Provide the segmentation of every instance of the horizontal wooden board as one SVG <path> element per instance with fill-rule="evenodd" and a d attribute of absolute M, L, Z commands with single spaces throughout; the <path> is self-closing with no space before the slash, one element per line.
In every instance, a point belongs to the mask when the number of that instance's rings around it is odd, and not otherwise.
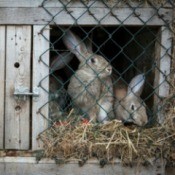
<path fill-rule="evenodd" d="M 166 172 L 160 172 L 160 167 L 156 166 L 158 165 L 149 166 L 133 165 L 132 167 L 130 166 L 122 166 L 120 162 L 117 162 L 109 164 L 101 168 L 98 161 L 88 161 L 84 166 L 80 167 L 79 166 L 77 162 L 73 161 L 70 162 L 65 164 L 59 165 L 55 164 L 52 160 L 46 159 L 43 160 L 37 164 L 35 158 L 33 157 L 3 157 L 5 158 L 0 158 L 0 165 L 1 175 L 12 175 L 16 174 L 21 175 L 47 175 L 49 174 L 60 175 L 64 174 L 69 175 L 81 175 L 79 174 L 87 175 L 91 174 L 96 175 L 112 175 L 116 174 L 123 175 L 154 175 L 159 174 L 164 175 L 165 173 Z M 171 175 L 169 174 L 166 173 L 166 175 Z"/>
<path fill-rule="evenodd" d="M 84 8 L 67 8 L 66 12 L 63 8 L 47 8 L 48 13 L 42 8 L 2 8 L 0 11 L 0 24 L 44 24 L 44 25 L 48 24 L 69 25 L 75 24 L 82 25 L 138 25 L 145 25 L 158 26 L 165 25 L 165 23 L 172 23 L 172 10 L 165 8 L 159 9 L 158 15 L 154 8 L 136 8 L 134 14 L 132 8 L 114 8 L 111 10 L 108 8 L 90 8 L 88 12 L 86 7 Z M 53 22 L 52 20 L 52 16 L 55 16 Z M 163 17 L 163 20 L 159 17 Z"/>
<path fill-rule="evenodd" d="M 45 3 L 43 5 L 46 7 L 63 7 L 63 4 L 68 6 L 69 7 L 82 7 L 86 6 L 91 7 L 100 7 L 105 8 L 103 7 L 108 6 L 112 7 L 117 5 L 118 7 L 128 6 L 125 2 L 120 0 L 110 1 L 106 1 L 102 2 L 98 0 L 82 1 L 70 1 L 72 0 L 67 1 L 49 0 L 50 1 L 45 1 Z M 0 3 L 0 7 L 36 7 L 41 6 L 44 1 L 45 0 L 1 0 Z M 145 2 L 147 1 L 140 1 L 137 3 L 133 1 L 128 1 L 130 5 L 134 7 L 141 6 L 146 7 L 146 8 L 150 6 L 151 5 Z M 168 3 L 164 3 L 163 7 L 172 7 L 172 4 L 167 2 Z M 160 2 L 159 4 L 157 4 L 158 7 L 162 5 Z M 154 6 L 156 4 L 155 2 Z"/>

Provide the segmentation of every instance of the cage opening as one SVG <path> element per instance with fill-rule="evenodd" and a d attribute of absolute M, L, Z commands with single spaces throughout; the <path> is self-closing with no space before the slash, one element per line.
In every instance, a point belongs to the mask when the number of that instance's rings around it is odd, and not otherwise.
<path fill-rule="evenodd" d="M 154 117 L 154 101 L 155 89 L 154 85 L 155 71 L 156 67 L 154 63 L 155 63 L 155 43 L 157 39 L 159 28 L 157 27 L 150 27 L 146 26 L 142 27 L 119 26 L 101 27 L 103 26 L 97 27 L 91 26 L 85 27 L 79 26 L 75 26 L 65 30 L 70 30 L 80 37 L 82 42 L 92 42 L 93 53 L 98 54 L 104 57 L 112 66 L 113 70 L 112 69 L 113 84 L 117 83 L 119 78 L 120 79 L 124 80 L 126 86 L 128 86 L 133 77 L 137 75 L 142 73 L 145 75 L 146 79 L 141 98 L 146 104 L 147 113 L 150 118 Z M 58 82 L 57 87 L 52 87 L 57 93 L 61 92 L 63 96 L 58 100 L 58 95 L 56 96 L 59 106 L 62 98 L 67 99 L 63 102 L 64 104 L 61 110 L 64 111 L 70 111 L 72 107 L 72 102 L 70 97 L 67 92 L 68 86 L 70 82 L 70 77 L 74 75 L 75 72 L 78 68 L 80 62 L 75 55 L 71 55 L 70 51 L 66 47 L 63 42 L 62 38 L 65 34 L 63 28 L 58 26 L 52 26 L 50 38 L 50 44 L 52 45 L 50 53 L 50 64 L 53 64 L 53 60 L 59 57 L 64 62 L 64 55 L 68 55 L 72 57 L 69 62 L 64 65 L 61 69 L 51 72 L 50 81 L 50 88 L 53 80 Z M 54 65 L 50 65 L 51 68 Z"/>

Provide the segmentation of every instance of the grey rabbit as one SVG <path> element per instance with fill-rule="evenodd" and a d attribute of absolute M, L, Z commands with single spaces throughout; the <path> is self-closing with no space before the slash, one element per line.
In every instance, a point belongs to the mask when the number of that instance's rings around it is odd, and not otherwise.
<path fill-rule="evenodd" d="M 76 56 L 80 62 L 78 68 L 74 74 L 71 78 L 68 87 L 68 92 L 71 97 L 74 104 L 78 107 L 85 113 L 87 114 L 90 120 L 94 121 L 98 120 L 100 122 L 105 122 L 108 118 L 108 113 L 112 112 L 113 102 L 113 90 L 111 76 L 112 71 L 112 67 L 107 60 L 101 56 L 96 54 L 92 52 L 92 47 L 90 42 L 86 42 L 87 40 L 83 42 L 80 38 L 69 30 L 64 33 L 63 42 L 70 52 L 76 55 Z"/>
<path fill-rule="evenodd" d="M 145 103 L 143 101 L 140 97 L 141 94 L 144 86 L 145 81 L 145 77 L 144 74 L 139 74 L 132 79 L 128 86 L 124 82 L 124 81 L 120 79 L 114 86 L 114 93 L 115 97 L 114 106 L 114 112 L 116 117 L 121 120 L 125 122 L 131 122 L 139 126 L 144 126 L 148 121 L 148 117 L 146 113 Z"/>
<path fill-rule="evenodd" d="M 63 113 L 67 106 L 69 102 L 70 98 L 65 88 L 64 89 L 64 84 L 62 79 L 60 76 L 56 75 L 54 75 L 54 73 L 56 70 L 60 70 L 62 68 L 72 60 L 73 56 L 74 55 L 66 52 L 64 52 L 59 55 L 60 56 L 55 57 L 52 59 L 50 69 L 51 67 L 51 72 L 49 78 L 50 78 L 49 91 L 49 99 L 50 97 L 49 106 L 49 115 L 52 121 L 53 121 L 59 118 L 58 117 L 62 116 Z"/>

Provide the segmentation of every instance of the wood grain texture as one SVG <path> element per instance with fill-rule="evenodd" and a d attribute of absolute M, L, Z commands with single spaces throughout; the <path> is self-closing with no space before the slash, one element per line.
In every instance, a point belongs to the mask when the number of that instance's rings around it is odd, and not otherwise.
<path fill-rule="evenodd" d="M 4 107 L 5 99 L 4 97 L 5 91 L 4 87 L 5 89 L 5 26 L 0 26 L 0 105 L 1 103 L 0 108 L 0 149 L 3 149 L 4 131 Z"/>
<path fill-rule="evenodd" d="M 25 86 L 30 89 L 30 74 L 31 52 L 31 26 L 7 26 L 7 33 L 6 54 L 6 90 L 5 113 L 5 149 L 29 149 L 29 132 L 30 114 L 29 109 L 30 111 L 30 106 L 29 99 L 25 101 L 21 100 L 14 100 L 14 93 L 15 87 L 20 87 Z"/>
<path fill-rule="evenodd" d="M 160 97 L 168 97 L 169 95 L 169 89 L 170 91 L 169 83 L 170 71 L 171 65 L 171 61 L 172 43 L 172 31 L 171 31 L 166 27 L 161 27 L 161 39 L 160 59 L 160 64 L 159 69 L 160 67 L 159 76 L 159 85 L 160 85 L 159 89 L 159 93 L 158 93 Z"/>
<path fill-rule="evenodd" d="M 6 158 L 4 158 L 0 159 L 0 163 L 1 175 L 12 175 L 16 174 L 21 175 L 52 175 L 64 175 L 62 174 L 71 175 L 115 175 L 113 174 L 120 175 L 155 175 L 159 174 L 164 175 L 171 175 L 164 172 L 166 171 L 160 172 L 159 170 L 160 168 L 155 165 L 150 166 L 134 165 L 132 167 L 128 166 L 122 166 L 120 162 L 112 163 L 107 165 L 102 168 L 100 166 L 98 161 L 88 161 L 84 166 L 80 167 L 79 166 L 77 162 L 72 162 L 65 164 L 60 165 L 56 165 L 53 161 L 47 159 L 43 160 L 37 164 L 35 159 L 34 157 L 28 158 L 4 157 Z"/>
<path fill-rule="evenodd" d="M 47 7 L 63 7 L 63 5 L 67 5 L 67 7 L 85 7 L 83 6 L 92 7 L 101 7 L 103 8 L 107 6 L 113 7 L 115 6 L 119 7 L 128 6 L 127 4 L 120 0 L 111 1 L 104 3 L 100 1 L 95 0 L 85 1 L 83 3 L 79 1 L 70 1 L 72 0 L 67 1 L 49 0 L 47 1 L 45 1 L 44 6 Z M 0 7 L 36 7 L 40 6 L 43 2 L 43 0 L 1 0 L 0 3 Z M 145 2 L 139 1 L 139 3 L 132 1 L 128 1 L 130 2 L 130 6 L 135 7 L 143 7 L 147 8 L 150 7 L 150 4 Z M 171 4 L 167 2 L 163 4 L 164 7 L 172 7 L 172 4 Z M 158 8 L 163 6 L 161 2 L 159 5 L 157 5 Z"/>
<path fill-rule="evenodd" d="M 33 99 L 32 106 L 32 150 L 41 149 L 42 145 L 39 144 L 37 140 L 38 134 L 40 133 L 48 127 L 48 120 L 47 122 L 48 114 L 48 103 L 47 105 L 48 100 L 49 80 L 48 76 L 49 74 L 49 42 L 49 38 L 50 30 L 46 29 L 44 29 L 42 33 L 41 30 L 44 26 L 43 26 L 37 25 L 39 26 L 33 26 L 33 83 L 33 87 L 39 87 L 40 89 L 40 96 L 37 101 L 35 101 Z M 43 38 L 42 34 L 43 35 L 45 36 Z"/>
<path fill-rule="evenodd" d="M 140 25 L 144 25 L 144 23 L 149 26 L 158 26 L 163 25 L 168 22 L 171 23 L 172 21 L 172 9 L 166 8 L 159 8 L 159 14 L 156 13 L 155 9 L 151 8 L 136 8 L 133 14 L 133 9 L 129 8 L 113 8 L 111 11 L 110 8 L 101 8 L 91 7 L 88 12 L 87 7 L 74 8 L 74 7 L 67 8 L 67 12 L 64 8 L 56 7 L 58 8 L 46 8 L 55 17 L 53 22 L 49 23 L 53 18 L 42 8 L 17 8 L 1 8 L 0 13 L 0 24 L 38 24 L 36 25 L 45 24 L 54 24 L 54 22 L 60 25 L 70 25 L 75 24 L 75 19 L 77 19 L 76 22 L 79 25 L 95 25 L 99 24 L 104 25 L 121 25 L 121 21 L 123 25 L 129 25 L 133 26 Z M 159 17 L 162 16 L 163 20 Z"/>
<path fill-rule="evenodd" d="M 157 113 L 157 120 L 160 124 L 163 123 L 164 120 L 166 115 L 163 106 L 164 108 L 164 102 L 163 100 L 164 98 L 169 96 L 170 92 L 170 84 L 169 84 L 171 65 L 171 61 L 172 41 L 172 33 L 167 27 L 161 26 L 163 27 L 160 27 L 157 37 L 157 40 L 155 44 L 155 61 L 156 65 L 155 70 L 155 77 L 154 86 L 155 90 L 154 97 L 154 111 L 156 115 Z"/>
<path fill-rule="evenodd" d="M 169 84 L 169 79 L 171 67 L 171 53 L 173 48 L 172 41 L 172 32 L 166 27 L 161 27 L 158 33 L 156 45 L 155 43 L 155 56 L 156 66 L 155 79 L 155 83 L 156 95 L 161 98 L 166 97 L 168 97 L 170 89 Z"/>

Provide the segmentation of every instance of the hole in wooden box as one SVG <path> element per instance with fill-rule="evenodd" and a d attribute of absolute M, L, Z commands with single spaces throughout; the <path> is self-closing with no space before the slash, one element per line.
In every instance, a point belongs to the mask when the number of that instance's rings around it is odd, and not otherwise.
<path fill-rule="evenodd" d="M 19 68 L 20 67 L 20 63 L 19 62 L 15 62 L 14 65 L 15 68 Z"/>

